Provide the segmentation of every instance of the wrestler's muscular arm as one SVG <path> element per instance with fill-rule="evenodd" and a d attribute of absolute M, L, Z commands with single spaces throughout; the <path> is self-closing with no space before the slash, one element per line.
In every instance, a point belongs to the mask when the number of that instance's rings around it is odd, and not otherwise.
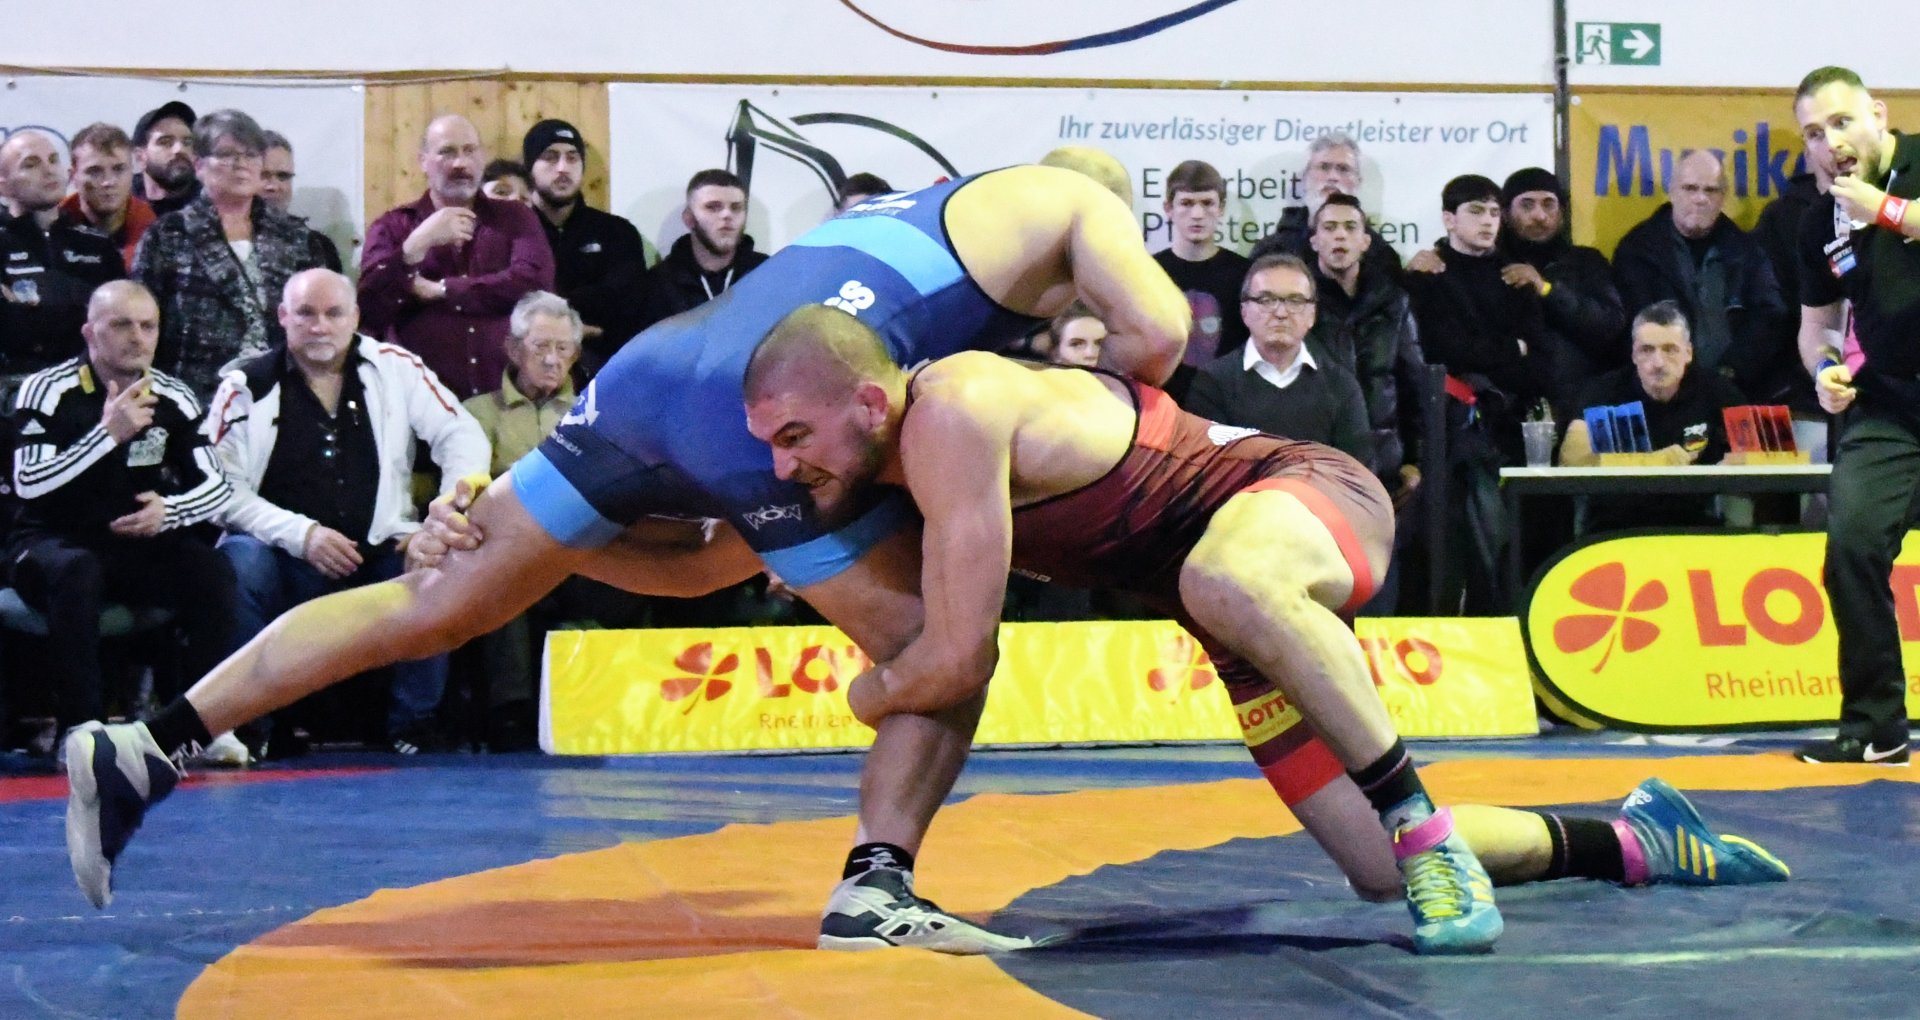
<path fill-rule="evenodd" d="M 954 193 L 947 206 L 946 226 L 963 266 L 989 296 L 1009 309 L 1046 319 L 1060 313 L 1077 295 L 1094 308 L 1110 331 L 1102 347 L 1102 365 L 1157 386 L 1163 383 L 1180 362 L 1191 325 L 1191 310 L 1184 296 L 1147 252 L 1131 210 L 1120 199 L 1082 174 L 1054 167 L 1022 166 L 984 175 Z"/>
<path fill-rule="evenodd" d="M 924 518 L 922 584 L 925 618 L 922 631 L 900 655 L 869 670 L 849 688 L 849 702 L 857 718 L 872 726 L 893 713 L 929 714 L 963 703 L 988 683 L 997 663 L 997 634 L 1011 560 L 1012 526 L 1010 471 L 1015 414 L 986 381 L 942 365 L 926 371 L 917 386 L 913 413 L 903 423 L 900 445 L 907 485 Z"/>

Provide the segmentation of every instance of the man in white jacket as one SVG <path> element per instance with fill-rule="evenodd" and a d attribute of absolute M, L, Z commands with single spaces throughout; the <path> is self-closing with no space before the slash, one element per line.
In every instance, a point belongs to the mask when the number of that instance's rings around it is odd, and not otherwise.
<path fill-rule="evenodd" d="M 359 316 L 353 285 L 339 273 L 315 268 L 290 278 L 278 309 L 288 346 L 234 364 L 225 374 L 205 426 L 236 495 L 221 519 L 228 532 L 219 545 L 240 580 L 234 641 L 241 646 L 290 607 L 334 591 L 391 578 L 402 572 L 405 545 L 418 528 L 411 490 L 416 442 L 426 442 L 446 484 L 490 465 L 490 447 L 481 427 L 416 355 L 400 347 L 356 334 Z M 396 665 L 386 734 L 400 752 L 416 750 L 445 685 L 445 655 Z"/>

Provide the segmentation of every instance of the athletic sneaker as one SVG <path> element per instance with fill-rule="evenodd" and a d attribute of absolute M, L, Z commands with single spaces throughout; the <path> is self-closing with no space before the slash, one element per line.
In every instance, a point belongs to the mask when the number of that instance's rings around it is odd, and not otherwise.
<path fill-rule="evenodd" d="M 1871 741 L 1863 742 L 1857 738 L 1841 736 L 1830 740 L 1815 741 L 1801 746 L 1795 756 L 1803 762 L 1822 764 L 1839 763 L 1871 764 L 1906 767 L 1909 763 L 1909 746 L 1907 742 L 1890 743 L 1884 750 Z"/>
<path fill-rule="evenodd" d="M 875 868 L 842 881 L 835 889 L 822 916 L 819 949 L 862 950 L 890 947 L 917 948 L 957 955 L 972 955 L 1032 948 L 1033 940 L 999 935 L 950 914 L 912 891 L 912 872 L 889 868 Z"/>
<path fill-rule="evenodd" d="M 66 769 L 71 787 L 65 828 L 70 861 L 78 886 L 97 909 L 111 903 L 113 864 L 143 820 L 147 808 L 168 796 L 182 775 L 154 741 L 144 723 L 108 725 L 90 721 L 74 729 L 66 738 Z"/>
<path fill-rule="evenodd" d="M 1671 882 L 1690 885 L 1732 885 L 1784 881 L 1790 877 L 1788 866 L 1762 847 L 1739 836 L 1713 834 L 1691 803 L 1665 781 L 1652 777 L 1638 786 L 1623 802 L 1620 818 L 1612 822 L 1621 839 L 1626 867 L 1625 884 L 1634 885 L 1655 882 Z"/>
<path fill-rule="evenodd" d="M 211 742 L 200 749 L 189 764 L 235 768 L 247 767 L 251 762 L 251 756 L 245 744 L 230 731 L 215 736 Z"/>
<path fill-rule="evenodd" d="M 1489 952 L 1503 931 L 1503 920 L 1494 901 L 1492 881 L 1466 841 L 1454 831 L 1451 813 L 1443 808 L 1422 821 L 1400 828 L 1394 835 L 1395 856 L 1406 886 L 1408 907 L 1415 923 L 1414 940 L 1416 952 L 1424 955 L 1478 953 Z"/>

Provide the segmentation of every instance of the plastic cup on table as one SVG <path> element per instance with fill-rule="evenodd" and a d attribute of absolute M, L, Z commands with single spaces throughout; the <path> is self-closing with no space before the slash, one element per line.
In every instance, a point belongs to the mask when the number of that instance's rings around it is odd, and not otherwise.
<path fill-rule="evenodd" d="M 1555 423 L 1549 420 L 1522 422 L 1527 467 L 1552 467 L 1555 436 Z"/>

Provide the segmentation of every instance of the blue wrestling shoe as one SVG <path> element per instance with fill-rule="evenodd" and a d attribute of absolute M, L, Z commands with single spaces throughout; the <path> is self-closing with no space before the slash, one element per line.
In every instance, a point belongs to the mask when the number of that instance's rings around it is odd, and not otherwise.
<path fill-rule="evenodd" d="M 181 773 L 155 742 L 144 723 L 110 725 L 90 721 L 70 731 L 65 742 L 65 765 L 71 787 L 65 827 L 70 861 L 79 888 L 97 909 L 112 902 L 112 865 L 142 821 L 147 808 L 165 798 L 179 782 Z"/>
<path fill-rule="evenodd" d="M 1395 857 L 1406 885 L 1408 907 L 1415 923 L 1414 944 L 1421 955 L 1489 953 L 1505 927 L 1494 900 L 1492 880 L 1464 839 L 1455 832 L 1450 811 L 1442 809 L 1422 821 L 1403 827 L 1394 834 Z"/>
<path fill-rule="evenodd" d="M 1786 881 L 1790 874 L 1788 866 L 1762 847 L 1738 836 L 1714 834 L 1688 800 L 1665 781 L 1652 777 L 1639 785 L 1623 802 L 1620 818 L 1612 822 L 1621 839 L 1625 861 L 1625 885 L 1665 882 L 1706 886 Z"/>
<path fill-rule="evenodd" d="M 1036 944 L 1030 939 L 999 935 L 950 914 L 913 892 L 911 872 L 892 868 L 876 868 L 843 880 L 835 889 L 822 917 L 818 949 L 861 950 L 895 947 L 916 948 L 957 955 L 972 955 L 1028 949 Z"/>

